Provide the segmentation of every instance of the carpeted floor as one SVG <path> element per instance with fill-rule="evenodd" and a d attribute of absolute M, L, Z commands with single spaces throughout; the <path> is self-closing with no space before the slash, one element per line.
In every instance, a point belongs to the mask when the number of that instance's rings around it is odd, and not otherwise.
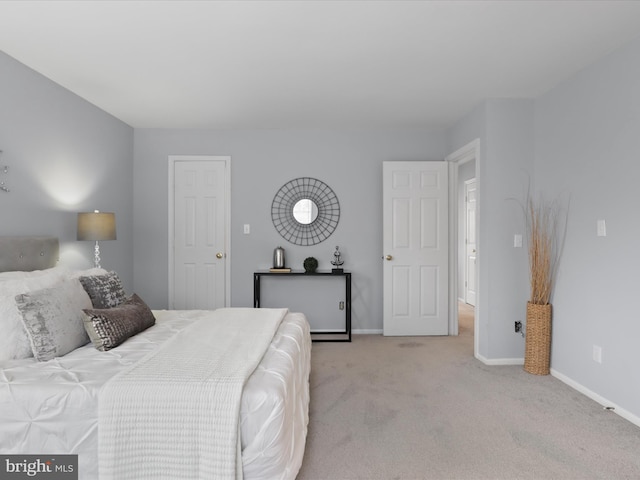
<path fill-rule="evenodd" d="M 305 456 L 298 480 L 333 479 L 640 479 L 640 429 L 552 377 L 528 375 L 520 366 L 487 366 L 473 358 L 473 315 L 461 311 L 459 337 L 385 337 L 377 335 L 356 335 L 351 343 L 314 343 L 312 353 L 310 421 Z"/>

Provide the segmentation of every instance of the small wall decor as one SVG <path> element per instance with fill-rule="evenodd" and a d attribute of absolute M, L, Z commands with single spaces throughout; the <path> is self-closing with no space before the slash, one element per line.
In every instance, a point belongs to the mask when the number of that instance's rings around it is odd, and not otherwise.
<path fill-rule="evenodd" d="M 274 226 L 283 238 L 296 245 L 309 246 L 317 244 L 328 238 L 336 229 L 340 215 L 340 207 L 337 197 L 331 188 L 320 180 L 308 177 L 302 177 L 291 180 L 280 188 L 273 199 L 271 213 Z"/>

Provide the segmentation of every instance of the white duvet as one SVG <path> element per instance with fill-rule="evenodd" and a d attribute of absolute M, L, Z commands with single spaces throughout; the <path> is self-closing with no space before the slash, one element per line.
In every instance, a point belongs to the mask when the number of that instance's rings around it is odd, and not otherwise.
<path fill-rule="evenodd" d="M 169 338 L 202 315 L 200 311 L 154 311 L 157 321 L 156 325 L 109 352 L 99 352 L 89 345 L 49 362 L 39 363 L 32 359 L 14 361 L 0 370 L 0 452 L 7 454 L 47 454 L 78 453 L 80 479 L 98 479 L 97 435 L 98 417 L 98 394 L 103 384 L 125 367 L 132 365 Z M 290 313 L 285 317 L 264 357 L 246 384 L 242 396 L 240 412 L 240 423 L 243 474 L 246 479 L 295 478 L 302 462 L 308 421 L 310 344 L 308 323 L 303 315 Z"/>

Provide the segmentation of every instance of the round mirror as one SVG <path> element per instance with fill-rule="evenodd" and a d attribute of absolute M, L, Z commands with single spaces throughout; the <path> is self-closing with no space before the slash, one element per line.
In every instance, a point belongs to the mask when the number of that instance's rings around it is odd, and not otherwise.
<path fill-rule="evenodd" d="M 337 197 L 331 188 L 320 180 L 308 177 L 300 177 L 292 180 L 283 185 L 277 192 L 273 200 L 271 210 L 273 225 L 283 238 L 296 245 L 309 246 L 318 244 L 328 238 L 337 227 L 340 215 L 340 207 Z"/>
<path fill-rule="evenodd" d="M 294 205 L 293 210 L 293 215 L 296 221 L 303 225 L 308 225 L 313 223 L 316 219 L 318 215 L 318 208 L 316 204 L 310 199 L 305 198 L 300 200 Z"/>

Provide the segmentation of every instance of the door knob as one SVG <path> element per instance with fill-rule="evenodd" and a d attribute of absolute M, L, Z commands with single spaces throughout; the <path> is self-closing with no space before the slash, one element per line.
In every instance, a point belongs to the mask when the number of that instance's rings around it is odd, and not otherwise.
<path fill-rule="evenodd" d="M 473 249 L 472 253 L 476 253 L 476 249 Z"/>
<path fill-rule="evenodd" d="M 393 258 L 393 256 L 391 255 L 386 255 L 385 259 L 388 261 L 391 261 Z"/>
<path fill-rule="evenodd" d="M 216 254 L 216 258 L 221 259 L 223 258 L 223 253 L 219 252 Z"/>

